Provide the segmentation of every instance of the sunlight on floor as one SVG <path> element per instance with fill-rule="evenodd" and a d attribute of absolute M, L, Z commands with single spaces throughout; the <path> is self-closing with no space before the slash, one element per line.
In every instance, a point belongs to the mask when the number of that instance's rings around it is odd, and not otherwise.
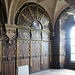
<path fill-rule="evenodd" d="M 75 70 L 63 69 L 49 69 L 51 70 L 47 70 L 35 73 L 29 75 L 75 75 Z"/>

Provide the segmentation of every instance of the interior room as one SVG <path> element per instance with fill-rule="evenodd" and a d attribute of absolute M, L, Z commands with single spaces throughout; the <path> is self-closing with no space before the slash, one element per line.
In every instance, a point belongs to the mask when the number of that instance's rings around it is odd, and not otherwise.
<path fill-rule="evenodd" d="M 24 70 L 25 73 L 23 74 L 25 75 L 26 71 L 31 75 L 75 75 L 75 0 L 0 0 L 0 75 L 20 75 L 18 71 L 22 72 Z M 24 68 L 22 67 L 27 66 L 27 69 L 19 70 L 19 66 L 20 67 Z"/>

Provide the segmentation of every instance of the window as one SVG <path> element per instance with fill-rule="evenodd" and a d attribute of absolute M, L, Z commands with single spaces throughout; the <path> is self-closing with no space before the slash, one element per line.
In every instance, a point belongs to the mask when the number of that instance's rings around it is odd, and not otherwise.
<path fill-rule="evenodd" d="M 71 38 L 71 61 L 75 61 L 75 27 L 74 25 L 71 29 L 70 40 Z"/>

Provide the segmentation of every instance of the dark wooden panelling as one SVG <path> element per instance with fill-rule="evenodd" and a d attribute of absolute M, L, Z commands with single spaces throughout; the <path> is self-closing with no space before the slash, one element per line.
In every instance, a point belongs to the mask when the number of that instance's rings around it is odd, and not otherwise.
<path fill-rule="evenodd" d="M 33 57 L 32 60 L 32 72 L 40 70 L 40 66 L 41 60 L 40 62 L 40 57 L 38 57 L 35 55 L 39 55 L 41 50 L 41 42 L 35 41 L 33 41 L 32 44 L 32 52 L 36 57 Z"/>
<path fill-rule="evenodd" d="M 52 54 L 52 68 L 60 68 L 59 62 L 60 64 L 59 59 L 59 54 Z"/>
<path fill-rule="evenodd" d="M 25 4 L 25 7 L 23 7 L 23 10 L 22 8 L 17 16 L 17 20 L 16 21 L 18 22 L 16 22 L 19 27 L 18 32 L 18 37 L 20 42 L 19 43 L 19 47 L 18 45 L 19 49 L 19 57 L 23 59 L 21 60 L 19 60 L 19 66 L 24 65 L 25 65 L 26 62 L 27 64 L 27 60 L 22 58 L 28 56 L 30 57 L 29 61 L 30 60 L 29 62 L 30 66 L 30 72 L 34 72 L 39 70 L 43 68 L 41 67 L 44 66 L 44 70 L 45 69 L 49 68 L 49 57 L 50 51 L 49 53 L 50 49 L 50 43 L 47 41 L 50 41 L 50 26 L 51 28 L 50 23 L 50 19 L 46 11 L 41 7 L 35 3 L 29 3 Z M 43 54 L 45 54 L 44 58 L 43 60 L 43 56 L 42 58 Z M 43 45 L 42 42 L 44 41 L 45 41 Z M 26 41 L 27 39 L 29 42 L 29 43 Z M 44 61 L 44 65 L 43 63 Z"/>
<path fill-rule="evenodd" d="M 44 53 L 43 58 L 43 69 L 47 69 L 51 66 L 48 65 L 50 65 L 50 61 L 49 57 L 50 51 L 49 52 L 50 48 L 50 43 L 48 42 L 43 42 L 43 55 Z"/>
<path fill-rule="evenodd" d="M 30 30 L 25 29 L 21 28 L 20 27 L 18 34 L 18 38 L 21 39 L 30 39 Z"/>
<path fill-rule="evenodd" d="M 34 6 L 32 6 L 30 5 L 31 10 L 34 16 L 34 18 L 35 20 L 37 15 L 36 12 L 37 14 L 37 9 L 36 5 Z"/>
<path fill-rule="evenodd" d="M 44 14 L 44 10 L 41 10 L 41 8 L 37 7 L 38 11 L 39 9 L 38 14 L 38 21 L 41 21 L 41 18 Z"/>
<path fill-rule="evenodd" d="M 6 57 L 10 54 L 8 53 L 9 47 L 8 46 L 2 46 L 2 57 Z"/>
<path fill-rule="evenodd" d="M 61 60 L 60 58 L 60 65 L 62 69 L 65 65 L 65 51 L 66 53 L 65 48 L 65 40 L 64 42 L 60 41 L 60 56 Z"/>
<path fill-rule="evenodd" d="M 28 56 L 30 48 L 30 41 L 20 40 L 19 45 L 19 56 L 23 56 L 22 57 L 24 56 Z"/>
<path fill-rule="evenodd" d="M 15 61 L 3 61 L 2 64 L 2 75 L 15 75 Z"/>
<path fill-rule="evenodd" d="M 15 55 L 16 46 L 14 44 L 13 46 L 9 46 L 9 55 L 12 57 L 16 56 Z"/>
<path fill-rule="evenodd" d="M 50 49 L 50 43 L 48 42 L 43 42 L 43 53 L 47 53 L 47 54 L 51 52 L 49 51 Z"/>
<path fill-rule="evenodd" d="M 26 7 L 27 8 L 22 11 L 20 15 L 19 13 L 19 15 L 17 23 L 18 25 L 29 26 L 30 28 L 31 24 L 28 20 L 27 22 L 27 20 L 24 16 L 23 17 L 24 14 L 27 18 L 28 16 L 31 21 L 33 20 L 31 14 L 29 13 L 29 9 L 30 8 Z M 21 14 L 23 14 L 22 16 Z"/>
<path fill-rule="evenodd" d="M 23 66 L 28 65 L 29 71 L 30 72 L 29 62 L 29 58 L 25 58 L 27 59 L 20 59 L 18 63 L 18 66 Z"/>
<path fill-rule="evenodd" d="M 61 56 L 61 63 L 60 61 L 61 66 L 64 66 L 65 64 L 65 56 Z"/>
<path fill-rule="evenodd" d="M 32 39 L 35 40 L 41 40 L 41 31 L 38 31 L 32 30 Z M 35 36 L 35 37 L 34 38 L 34 36 Z"/>
<path fill-rule="evenodd" d="M 15 55 L 16 46 L 14 45 L 10 46 L 2 46 L 2 57 L 6 57 L 9 56 L 14 57 Z"/>
<path fill-rule="evenodd" d="M 65 45 L 65 41 L 62 42 L 61 40 L 60 45 L 61 45 L 60 48 L 60 53 L 65 55 L 65 47 L 66 49 Z"/>
<path fill-rule="evenodd" d="M 33 58 L 32 61 L 32 72 L 39 71 L 40 69 L 40 57 L 36 57 L 38 58 Z"/>
<path fill-rule="evenodd" d="M 46 22 L 49 22 L 49 18 L 47 14 L 48 13 L 45 13 L 43 18 L 41 22 L 41 23 L 46 25 L 46 23 L 49 27 L 49 23 Z"/>
<path fill-rule="evenodd" d="M 29 65 L 29 58 L 25 59 L 20 59 L 19 62 L 19 66 Z"/>
<path fill-rule="evenodd" d="M 35 20 L 32 25 L 32 29 L 37 29 L 41 30 L 42 29 L 41 26 L 40 22 L 36 20 Z"/>
<path fill-rule="evenodd" d="M 22 59 L 19 59 L 19 66 L 21 66 L 28 65 L 29 67 L 29 55 L 30 45 L 30 41 L 22 40 L 20 40 L 19 45 L 19 57 L 22 57 Z"/>
<path fill-rule="evenodd" d="M 61 57 L 60 62 L 60 66 L 62 69 L 65 65 L 65 61 L 66 55 L 65 57 L 66 51 L 66 43 L 65 39 L 66 41 L 65 36 L 65 29 L 64 31 L 65 27 L 64 29 L 65 25 L 64 27 L 65 24 L 65 20 L 61 19 L 61 26 L 60 39 L 60 59 Z"/>
<path fill-rule="evenodd" d="M 43 35 L 43 40 L 48 41 L 50 40 L 50 33 L 46 32 L 43 32 L 43 33 L 42 37 Z"/>
<path fill-rule="evenodd" d="M 35 41 L 33 41 L 32 44 L 32 53 L 35 54 L 39 54 L 41 51 L 41 42 Z"/>
<path fill-rule="evenodd" d="M 50 65 L 49 67 L 50 64 L 49 61 L 50 63 L 49 58 L 49 56 L 45 56 L 44 58 L 43 56 L 43 69 L 49 69 Z"/>

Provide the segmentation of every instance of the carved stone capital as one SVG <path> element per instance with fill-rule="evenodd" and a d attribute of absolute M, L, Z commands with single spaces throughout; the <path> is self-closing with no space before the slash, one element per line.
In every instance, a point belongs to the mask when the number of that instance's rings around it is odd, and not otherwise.
<path fill-rule="evenodd" d="M 15 25 L 5 24 L 6 30 L 6 34 L 9 38 L 9 43 L 11 43 L 11 39 L 15 36 L 15 32 L 18 27 L 19 26 Z"/>

